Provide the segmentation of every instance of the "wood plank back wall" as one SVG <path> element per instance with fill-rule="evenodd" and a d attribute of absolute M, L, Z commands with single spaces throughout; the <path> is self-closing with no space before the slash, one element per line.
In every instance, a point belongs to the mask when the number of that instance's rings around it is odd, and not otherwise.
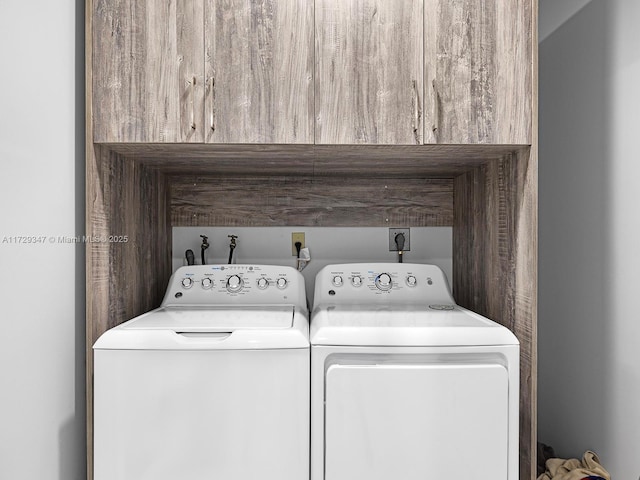
<path fill-rule="evenodd" d="M 452 178 L 427 179 L 343 178 L 302 176 L 246 177 L 180 176 L 171 180 L 171 218 L 173 226 L 284 226 L 288 225 L 346 227 L 371 226 L 451 226 L 453 222 L 453 182 Z"/>

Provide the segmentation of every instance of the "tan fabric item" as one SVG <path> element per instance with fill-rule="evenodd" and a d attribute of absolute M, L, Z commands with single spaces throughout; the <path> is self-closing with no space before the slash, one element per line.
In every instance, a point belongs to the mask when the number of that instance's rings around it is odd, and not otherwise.
<path fill-rule="evenodd" d="M 566 460 L 557 458 L 552 458 L 547 460 L 546 465 L 547 471 L 543 474 L 539 476 L 537 480 L 580 480 L 591 475 L 595 476 L 599 476 L 607 480 L 611 480 L 610 474 L 603 468 L 597 455 L 591 451 L 587 451 L 583 456 L 582 461 L 575 459 Z"/>

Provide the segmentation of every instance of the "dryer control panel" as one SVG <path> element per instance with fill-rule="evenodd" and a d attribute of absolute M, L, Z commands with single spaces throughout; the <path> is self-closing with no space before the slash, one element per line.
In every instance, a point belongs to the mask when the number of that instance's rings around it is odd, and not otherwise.
<path fill-rule="evenodd" d="M 306 299 L 304 277 L 293 267 L 268 265 L 233 265 L 197 265 L 180 267 L 171 278 L 162 306 L 191 305 L 199 305 L 256 304 L 262 305 L 293 304 L 306 308 Z"/>
<path fill-rule="evenodd" d="M 435 265 L 400 263 L 355 263 L 331 265 L 324 267 L 316 276 L 314 299 L 315 304 L 359 304 L 369 302 L 391 304 L 426 304 L 440 306 L 444 309 L 455 304 L 450 292 L 446 278 L 442 270 Z"/>

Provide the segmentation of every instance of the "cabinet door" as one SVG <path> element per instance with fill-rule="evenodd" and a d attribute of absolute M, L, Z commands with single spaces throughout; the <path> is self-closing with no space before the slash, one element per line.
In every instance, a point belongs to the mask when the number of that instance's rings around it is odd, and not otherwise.
<path fill-rule="evenodd" d="M 531 0 L 425 0 L 425 143 L 461 144 L 476 143 L 511 144 L 531 144 L 532 90 L 531 13 Z"/>
<path fill-rule="evenodd" d="M 92 17 L 93 125 L 95 142 L 202 142 L 204 138 L 203 119 L 204 66 L 203 13 L 202 1 L 197 0 L 165 1 L 161 0 L 94 0 Z"/>
<path fill-rule="evenodd" d="M 313 143 L 313 0 L 206 0 L 205 5 L 205 46 L 206 82 L 205 117 L 207 125 L 206 141 L 214 143 Z"/>
<path fill-rule="evenodd" d="M 423 0 L 316 0 L 316 58 L 315 83 L 316 143 L 326 144 L 422 144 L 423 38 Z"/>

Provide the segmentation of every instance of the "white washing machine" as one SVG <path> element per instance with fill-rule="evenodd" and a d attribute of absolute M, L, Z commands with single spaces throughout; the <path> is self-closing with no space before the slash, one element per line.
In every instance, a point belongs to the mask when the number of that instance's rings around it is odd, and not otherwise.
<path fill-rule="evenodd" d="M 455 304 L 442 271 L 437 266 L 399 263 L 386 264 L 347 264 L 327 266 L 317 274 L 310 333 L 312 356 L 312 401 L 311 480 L 418 480 L 431 479 L 464 480 L 471 479 L 516 480 L 518 476 L 519 345 L 515 336 L 506 328 Z"/>
<path fill-rule="evenodd" d="M 308 315 L 303 276 L 293 268 L 255 265 L 203 266 L 180 267 L 172 277 L 161 307 L 107 331 L 94 345 L 94 480 L 185 480 L 224 479 L 303 480 L 309 476 L 309 407 L 310 358 L 308 335 Z"/>

